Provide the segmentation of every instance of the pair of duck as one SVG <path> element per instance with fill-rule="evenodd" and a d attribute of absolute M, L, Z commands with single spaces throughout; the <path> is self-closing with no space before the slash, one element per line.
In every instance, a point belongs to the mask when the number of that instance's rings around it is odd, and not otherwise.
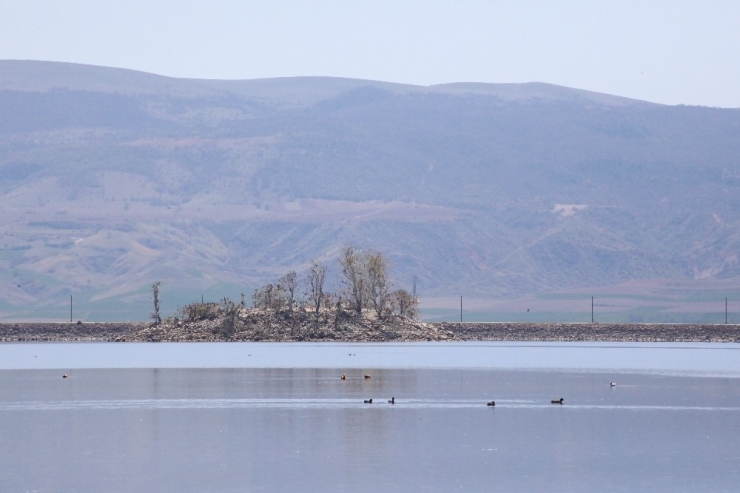
<path fill-rule="evenodd" d="M 555 404 L 562 405 L 565 399 L 561 398 L 557 400 L 551 400 L 551 404 Z M 490 407 L 494 407 L 496 405 L 495 401 L 491 401 L 486 404 L 486 405 Z M 373 400 L 372 398 L 370 399 L 362 401 L 366 404 L 372 404 Z M 395 397 L 392 397 L 391 400 L 386 401 L 390 404 L 395 404 Z"/>
<path fill-rule="evenodd" d="M 372 404 L 373 400 L 372 398 L 370 399 L 362 401 L 366 404 Z M 395 404 L 395 397 L 392 397 L 391 399 L 387 401 L 390 404 Z"/>
<path fill-rule="evenodd" d="M 565 399 L 561 398 L 556 400 L 551 400 L 551 404 L 563 405 L 564 401 L 564 400 Z M 487 403 L 487 406 L 495 406 L 495 403 L 496 402 L 492 401 Z M 610 386 L 612 387 L 616 387 L 616 383 L 611 381 Z"/>
<path fill-rule="evenodd" d="M 346 375 L 344 374 L 343 373 L 340 377 L 341 380 L 346 380 Z M 364 375 L 364 379 L 371 379 L 371 376 L 369 375 Z"/>
<path fill-rule="evenodd" d="M 564 400 L 565 399 L 561 398 L 558 400 L 551 400 L 551 403 L 554 404 L 558 404 L 562 405 Z M 492 407 L 495 406 L 495 401 L 491 401 L 487 403 L 487 407 L 488 406 Z"/>

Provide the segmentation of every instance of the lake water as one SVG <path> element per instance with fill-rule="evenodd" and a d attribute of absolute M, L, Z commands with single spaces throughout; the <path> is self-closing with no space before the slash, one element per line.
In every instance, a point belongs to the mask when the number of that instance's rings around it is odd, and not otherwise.
<path fill-rule="evenodd" d="M 738 491 L 740 479 L 740 346 L 725 344 L 564 344 L 550 343 L 294 344 L 246 343 L 224 344 L 34 344 L 0 344 L 0 491 L 178 491 L 439 491 Z M 563 396 L 564 405 L 549 404 Z"/>

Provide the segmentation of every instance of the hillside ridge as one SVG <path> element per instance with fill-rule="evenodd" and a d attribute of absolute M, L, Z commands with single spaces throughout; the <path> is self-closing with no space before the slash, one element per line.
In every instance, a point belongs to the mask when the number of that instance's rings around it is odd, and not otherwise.
<path fill-rule="evenodd" d="M 416 278 L 424 312 L 425 301 L 464 295 L 497 303 L 594 290 L 628 301 L 618 304 L 623 321 L 678 320 L 705 320 L 711 311 L 704 299 L 740 299 L 740 138 L 740 110 L 660 105 L 540 83 L 516 84 L 457 83 L 424 87 L 363 80 L 315 77 L 226 81 L 179 79 L 128 70 L 50 62 L 0 60 L 0 298 L 0 319 L 59 318 L 72 295 L 86 320 L 146 319 L 150 284 L 161 280 L 169 312 L 195 299 L 239 296 L 292 270 L 302 274 L 313 259 L 332 260 L 346 244 L 386 254 L 395 268 L 397 287 L 409 290 Z M 640 290 L 624 295 L 622 286 L 671 279 L 683 287 L 679 296 L 667 284 L 645 296 Z M 549 312 L 568 312 L 572 303 L 548 304 Z"/>

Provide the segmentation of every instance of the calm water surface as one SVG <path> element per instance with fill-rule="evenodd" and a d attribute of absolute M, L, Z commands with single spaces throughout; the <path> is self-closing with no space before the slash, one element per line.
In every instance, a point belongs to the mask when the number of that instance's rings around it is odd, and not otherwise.
<path fill-rule="evenodd" d="M 510 344 L 498 343 L 408 344 L 1 344 L 0 349 L 0 491 L 377 491 L 738 491 L 740 487 L 740 348 L 719 344 Z M 551 405 L 550 400 L 562 397 L 565 405 Z M 484 405 L 494 398 L 496 407 Z"/>

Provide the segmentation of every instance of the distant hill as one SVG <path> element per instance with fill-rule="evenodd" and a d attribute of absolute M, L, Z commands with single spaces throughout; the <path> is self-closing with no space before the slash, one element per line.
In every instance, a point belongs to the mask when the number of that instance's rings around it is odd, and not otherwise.
<path fill-rule="evenodd" d="M 684 307 L 729 296 L 740 300 L 740 110 L 660 105 L 546 84 L 449 84 L 426 87 L 347 79 L 308 77 L 237 81 L 178 79 L 121 69 L 36 61 L 0 61 L 0 318 L 68 317 L 69 295 L 79 300 L 79 317 L 94 319 L 145 319 L 151 282 L 161 280 L 166 309 L 200 296 L 237 296 L 292 269 L 301 271 L 312 258 L 332 259 L 344 244 L 383 251 L 392 259 L 396 283 L 409 289 L 414 276 L 430 314 L 461 294 L 477 301 L 482 317 L 515 317 L 526 311 L 513 300 L 547 304 L 547 313 L 587 310 L 541 300 L 585 298 L 589 292 L 631 301 L 610 310 L 636 322 L 653 318 L 703 319 Z M 674 280 L 686 297 L 683 310 L 669 287 Z M 714 306 L 694 307 L 702 313 L 716 311 Z"/>

